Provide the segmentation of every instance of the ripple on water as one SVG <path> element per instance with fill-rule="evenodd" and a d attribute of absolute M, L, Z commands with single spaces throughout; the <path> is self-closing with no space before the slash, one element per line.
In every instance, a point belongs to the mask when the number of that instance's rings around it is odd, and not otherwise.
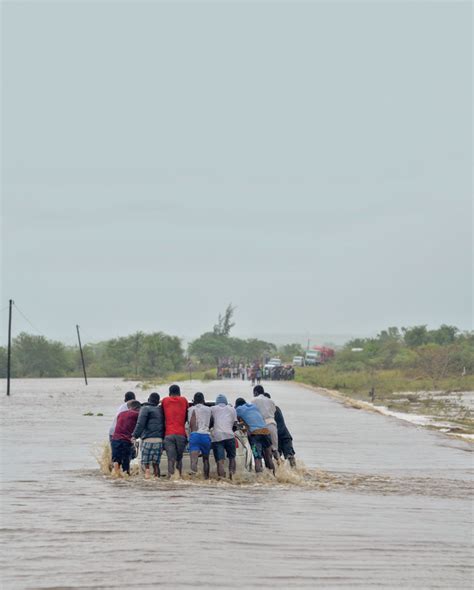
<path fill-rule="evenodd" d="M 462 588 L 472 583 L 472 504 L 470 448 L 467 444 L 398 423 L 393 419 L 357 412 L 291 383 L 271 383 L 271 394 L 284 411 L 301 461 L 295 471 L 281 466 L 276 476 L 250 474 L 232 481 L 188 479 L 144 481 L 137 468 L 131 478 L 114 479 L 96 468 L 89 449 L 93 441 L 103 440 L 124 392 L 137 384 L 94 379 L 87 388 L 72 380 L 30 380 L 15 384 L 14 397 L 0 400 L 2 429 L 2 540 L 5 546 L 0 555 L 2 590 L 132 588 L 206 588 L 213 584 L 226 589 L 327 588 Z M 250 389 L 245 383 L 200 383 L 199 387 L 212 397 L 224 390 L 232 398 L 249 395 Z M 197 383 L 183 385 L 183 391 L 191 396 Z"/>

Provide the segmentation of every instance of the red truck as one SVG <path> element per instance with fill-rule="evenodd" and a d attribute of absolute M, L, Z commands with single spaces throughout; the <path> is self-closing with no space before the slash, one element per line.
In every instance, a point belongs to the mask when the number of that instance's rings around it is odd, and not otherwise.
<path fill-rule="evenodd" d="M 313 366 L 325 363 L 327 361 L 334 356 L 335 350 L 328 347 L 320 346 L 315 346 L 305 352 L 305 366 Z"/>

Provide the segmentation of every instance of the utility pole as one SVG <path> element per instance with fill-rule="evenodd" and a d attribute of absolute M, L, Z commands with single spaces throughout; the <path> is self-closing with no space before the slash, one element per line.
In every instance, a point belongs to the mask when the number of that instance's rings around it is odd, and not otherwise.
<path fill-rule="evenodd" d="M 88 385 L 86 370 L 84 357 L 83 352 L 80 335 L 79 326 L 80 325 L 76 325 L 77 334 L 82 364 L 85 382 L 86 385 Z"/>
<path fill-rule="evenodd" d="M 8 342 L 7 365 L 7 396 L 10 396 L 10 390 L 11 368 L 11 338 L 12 316 L 12 311 L 13 301 L 11 298 L 9 301 L 9 314 L 8 337 Z"/>

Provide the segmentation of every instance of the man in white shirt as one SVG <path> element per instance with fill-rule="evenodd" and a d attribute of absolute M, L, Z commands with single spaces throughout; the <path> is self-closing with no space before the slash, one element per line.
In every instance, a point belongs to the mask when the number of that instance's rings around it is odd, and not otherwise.
<path fill-rule="evenodd" d="M 278 431 L 275 418 L 276 406 L 272 399 L 267 398 L 264 394 L 264 388 L 260 385 L 256 385 L 253 390 L 254 397 L 253 404 L 258 408 L 264 419 L 268 430 L 269 430 L 272 442 L 272 453 L 275 459 L 279 460 L 278 445 Z"/>
<path fill-rule="evenodd" d="M 198 459 L 200 454 L 202 455 L 204 476 L 208 480 L 210 471 L 209 460 L 209 456 L 211 448 L 210 426 L 211 418 L 211 409 L 205 405 L 205 400 L 204 396 L 201 392 L 197 392 L 194 396 L 193 401 L 193 406 L 188 409 L 188 420 L 190 432 L 189 445 L 191 468 L 191 474 L 197 474 L 198 468 Z"/>
<path fill-rule="evenodd" d="M 225 395 L 219 394 L 216 398 L 215 406 L 211 407 L 211 412 L 213 420 L 213 426 L 211 436 L 213 452 L 217 467 L 217 472 L 219 477 L 225 477 L 225 460 L 226 454 L 229 461 L 229 478 L 231 479 L 236 470 L 236 445 L 234 431 L 234 426 L 237 421 L 237 416 L 236 411 L 232 405 L 229 405 Z"/>

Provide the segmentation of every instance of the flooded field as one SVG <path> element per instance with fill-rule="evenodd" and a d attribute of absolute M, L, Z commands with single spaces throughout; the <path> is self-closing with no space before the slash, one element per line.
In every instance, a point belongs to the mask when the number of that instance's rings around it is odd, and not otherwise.
<path fill-rule="evenodd" d="M 346 407 L 336 401 L 291 383 L 269 383 L 266 387 L 282 410 L 293 436 L 299 464 L 296 473 L 282 468 L 275 479 L 269 476 L 237 478 L 235 482 L 143 480 L 140 476 L 116 480 L 102 474 L 94 455 L 106 439 L 108 427 L 125 391 L 132 389 L 142 401 L 149 395 L 137 388 L 135 384 L 97 378 L 86 388 L 80 380 L 20 380 L 13 383 L 12 398 L 1 397 L 2 552 L 0 557 L 2 589 L 169 588 L 290 588 L 447 588 L 470 587 L 473 579 L 472 519 L 473 445 L 387 417 Z M 251 386 L 245 382 L 183 383 L 183 392 L 189 396 L 200 388 L 210 400 L 222 391 L 233 401 L 238 396 L 251 397 Z"/>

